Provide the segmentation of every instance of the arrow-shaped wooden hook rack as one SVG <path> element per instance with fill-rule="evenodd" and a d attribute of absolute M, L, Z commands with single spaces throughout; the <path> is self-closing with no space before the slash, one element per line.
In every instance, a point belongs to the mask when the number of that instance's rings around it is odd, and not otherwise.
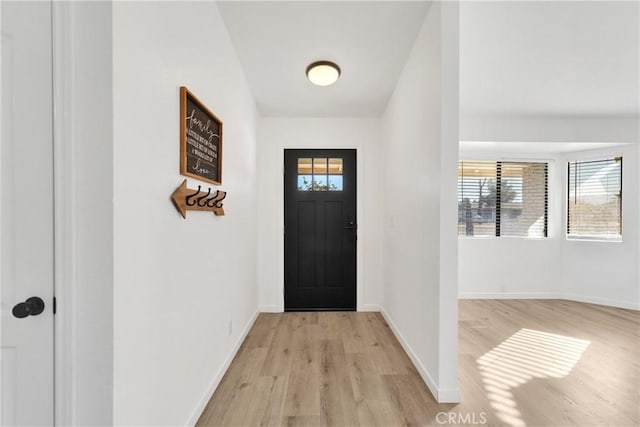
<path fill-rule="evenodd" d="M 222 201 L 226 196 L 226 192 L 218 190 L 212 193 L 211 188 L 206 191 L 202 191 L 199 184 L 197 190 L 187 188 L 187 180 L 185 179 L 177 189 L 172 194 L 171 199 L 183 218 L 186 218 L 186 210 L 211 211 L 216 215 L 223 216 L 224 212 Z"/>

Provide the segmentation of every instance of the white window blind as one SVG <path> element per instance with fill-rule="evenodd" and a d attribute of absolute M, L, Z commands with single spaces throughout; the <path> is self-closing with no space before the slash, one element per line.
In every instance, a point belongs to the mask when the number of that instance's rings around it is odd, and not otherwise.
<path fill-rule="evenodd" d="M 622 234 L 622 157 L 588 161 L 573 161 L 568 163 L 568 198 L 567 221 L 567 236 L 571 238 L 620 238 Z"/>
<path fill-rule="evenodd" d="M 517 236 L 535 238 L 547 237 L 548 209 L 548 163 L 535 162 L 479 161 L 459 161 L 458 196 L 458 224 L 459 236 Z"/>
<path fill-rule="evenodd" d="M 458 191 L 458 224 L 459 236 L 496 236 L 496 202 L 497 180 L 497 162 L 483 161 L 459 161 Z"/>

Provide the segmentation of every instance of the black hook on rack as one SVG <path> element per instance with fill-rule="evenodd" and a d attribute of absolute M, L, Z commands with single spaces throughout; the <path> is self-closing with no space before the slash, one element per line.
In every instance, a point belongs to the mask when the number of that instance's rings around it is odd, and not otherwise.
<path fill-rule="evenodd" d="M 216 190 L 215 194 L 207 200 L 206 206 L 211 207 L 216 207 L 217 203 L 216 204 L 216 199 L 220 193 L 219 190 Z"/>
<path fill-rule="evenodd" d="M 226 192 L 222 192 L 222 197 L 216 200 L 215 199 L 214 207 L 217 208 L 222 208 L 223 206 L 221 202 L 225 199 L 227 194 Z"/>
<path fill-rule="evenodd" d="M 220 190 L 216 190 L 216 194 L 211 197 L 207 200 L 207 206 L 211 208 L 220 208 L 222 207 L 222 203 L 221 203 L 227 195 L 227 194 L 224 190 L 221 194 Z M 222 197 L 219 196 L 222 194 Z"/>
<path fill-rule="evenodd" d="M 198 198 L 197 197 L 197 202 L 198 206 L 203 207 L 207 205 L 207 200 L 204 201 L 204 203 L 202 203 L 202 200 L 207 199 L 207 198 L 211 193 L 211 189 L 210 186 L 206 194 Z"/>
<path fill-rule="evenodd" d="M 185 197 L 185 202 L 187 206 L 195 206 L 198 200 L 191 202 L 190 199 L 196 196 L 200 193 L 201 187 L 201 185 L 198 185 L 198 189 L 192 194 Z"/>

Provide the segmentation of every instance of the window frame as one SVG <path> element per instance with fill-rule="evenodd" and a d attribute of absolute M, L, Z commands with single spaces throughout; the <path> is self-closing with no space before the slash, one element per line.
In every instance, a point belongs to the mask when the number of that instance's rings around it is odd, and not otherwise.
<path fill-rule="evenodd" d="M 343 179 L 344 175 L 344 157 L 300 157 L 296 159 L 298 163 L 297 170 L 297 191 L 304 192 L 340 192 L 344 191 Z M 309 170 L 301 173 L 301 160 L 309 160 Z M 339 163 L 334 162 L 334 164 L 339 164 L 339 172 L 331 172 L 331 160 L 339 160 Z M 326 184 L 322 185 L 317 183 L 316 177 L 326 180 Z M 316 171 L 316 164 L 318 164 L 318 168 L 322 169 L 322 163 L 324 163 L 324 171 Z M 301 176 L 306 186 L 305 188 L 300 186 L 300 180 Z M 333 184 L 332 179 L 339 179 L 339 186 Z M 309 186 L 304 177 L 309 177 L 311 181 Z M 305 168 L 308 162 L 304 162 Z M 318 162 L 319 159 L 324 162 Z"/>
<path fill-rule="evenodd" d="M 496 179 L 498 179 L 499 171 L 498 163 L 528 163 L 545 164 L 545 185 L 546 189 L 545 200 L 546 205 L 545 214 L 544 236 L 537 236 L 531 237 L 520 235 L 502 235 L 498 229 L 498 223 L 500 216 L 498 207 L 501 205 L 499 198 L 496 202 L 496 229 L 494 234 L 481 236 L 472 236 L 462 235 L 458 233 L 457 237 L 460 239 L 478 239 L 482 240 L 491 239 L 515 239 L 538 240 L 549 240 L 552 236 L 550 219 L 555 217 L 551 206 L 555 204 L 552 197 L 551 186 L 553 183 L 553 177 L 556 173 L 554 169 L 557 159 L 545 158 L 515 158 L 493 157 L 485 154 L 479 155 L 470 153 L 470 155 L 464 154 L 465 161 L 461 155 L 458 159 L 458 165 L 462 162 L 492 162 L 496 163 Z"/>
<path fill-rule="evenodd" d="M 566 159 L 565 164 L 565 174 L 566 182 L 564 187 L 565 195 L 564 228 L 565 240 L 572 242 L 601 242 L 618 243 L 623 241 L 624 234 L 624 199 L 623 195 L 624 179 L 624 155 L 619 152 L 605 154 L 585 156 L 575 156 L 572 160 Z M 570 222 L 570 215 L 569 211 L 570 205 L 570 174 L 571 172 L 570 163 L 585 163 L 612 160 L 621 158 L 620 169 L 620 189 L 619 224 L 619 235 L 613 236 L 586 234 L 576 235 L 569 234 Z"/>

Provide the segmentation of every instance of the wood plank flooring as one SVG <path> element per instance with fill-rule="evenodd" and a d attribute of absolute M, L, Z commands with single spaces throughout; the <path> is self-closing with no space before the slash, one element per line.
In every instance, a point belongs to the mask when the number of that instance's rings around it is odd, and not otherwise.
<path fill-rule="evenodd" d="M 198 421 L 199 426 L 381 426 L 457 425 L 572 426 L 640 426 L 639 404 L 640 317 L 639 312 L 559 300 L 462 300 L 459 309 L 459 382 L 462 398 L 461 404 L 437 404 L 381 315 L 376 313 L 333 312 L 260 314 L 225 376 Z"/>

